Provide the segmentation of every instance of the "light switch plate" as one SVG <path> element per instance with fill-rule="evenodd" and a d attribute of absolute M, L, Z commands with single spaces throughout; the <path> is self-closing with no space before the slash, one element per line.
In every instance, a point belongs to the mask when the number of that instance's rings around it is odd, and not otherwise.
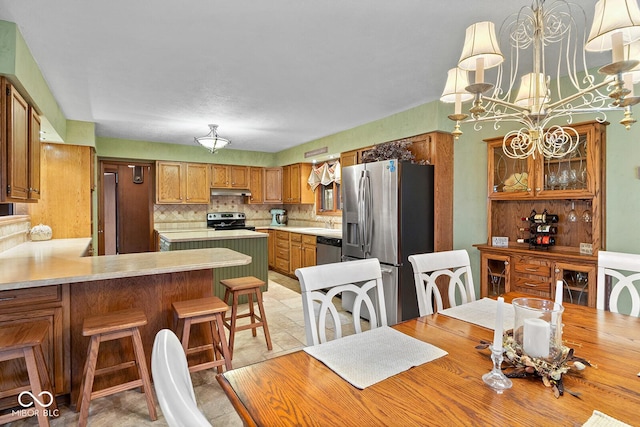
<path fill-rule="evenodd" d="M 508 237 L 500 237 L 492 236 L 492 246 L 497 247 L 508 247 Z"/>
<path fill-rule="evenodd" d="M 586 243 L 580 243 L 580 252 L 581 254 L 585 254 L 592 255 L 593 253 L 593 251 L 592 244 Z"/>

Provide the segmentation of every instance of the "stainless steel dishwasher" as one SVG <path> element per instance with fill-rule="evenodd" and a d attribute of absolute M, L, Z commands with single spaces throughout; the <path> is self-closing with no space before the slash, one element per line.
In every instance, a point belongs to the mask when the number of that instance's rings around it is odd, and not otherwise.
<path fill-rule="evenodd" d="M 342 239 L 338 238 L 322 236 L 317 236 L 316 243 L 316 263 L 317 265 L 341 262 L 342 244 Z"/>

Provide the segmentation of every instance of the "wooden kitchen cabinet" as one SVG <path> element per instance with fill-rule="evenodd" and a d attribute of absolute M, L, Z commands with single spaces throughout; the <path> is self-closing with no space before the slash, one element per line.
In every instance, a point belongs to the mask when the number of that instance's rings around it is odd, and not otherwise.
<path fill-rule="evenodd" d="M 283 167 L 273 167 L 271 168 L 265 168 L 264 173 L 264 179 L 265 183 L 264 188 L 264 204 L 281 204 L 283 201 Z"/>
<path fill-rule="evenodd" d="M 209 165 L 205 164 L 177 162 L 156 161 L 156 203 L 161 204 L 208 204 L 210 200 L 209 177 Z"/>
<path fill-rule="evenodd" d="M 264 180 L 265 172 L 264 168 L 260 167 L 249 167 L 249 173 L 250 179 L 249 188 L 251 192 L 251 196 L 246 197 L 249 204 L 260 204 L 264 203 Z"/>
<path fill-rule="evenodd" d="M 36 288 L 19 289 L 0 291 L 0 327 L 35 321 L 43 321 L 49 324 L 49 332 L 43 345 L 43 352 L 52 380 L 52 384 L 55 396 L 70 393 L 70 366 L 68 329 L 69 325 L 69 294 L 68 285 L 56 285 Z M 17 360 L 0 362 L 2 374 L 2 382 L 4 389 L 29 384 L 24 362 Z M 16 396 L 0 399 L 0 409 L 17 406 Z"/>
<path fill-rule="evenodd" d="M 340 153 L 340 164 L 342 168 L 362 163 L 362 157 L 365 152 L 373 148 L 375 146 L 369 146 L 346 152 Z"/>
<path fill-rule="evenodd" d="M 0 157 L 0 202 L 16 202 L 35 201 L 40 198 L 40 120 L 35 110 L 6 78 L 0 79 L 4 95 L 1 99 L 0 106 Z"/>
<path fill-rule="evenodd" d="M 311 171 L 312 165 L 308 163 L 299 163 L 295 164 L 289 165 L 283 167 L 282 180 L 282 187 L 283 203 L 288 204 L 311 204 L 315 203 L 315 196 L 307 182 Z"/>
<path fill-rule="evenodd" d="M 316 241 L 317 239 L 315 235 L 306 235 L 302 234 L 302 267 L 316 266 Z"/>
<path fill-rule="evenodd" d="M 595 307 L 597 251 L 604 248 L 605 234 L 604 224 L 605 166 L 606 123 L 589 122 L 572 126 L 579 133 L 579 143 L 576 151 L 560 159 L 547 159 L 540 156 L 521 160 L 510 159 L 502 152 L 502 138 L 488 139 L 488 242 L 477 246 L 481 253 L 481 296 L 493 295 L 491 280 L 504 281 L 504 292 L 516 291 L 551 299 L 558 279 L 563 283 L 565 300 Z M 518 238 L 527 241 L 533 234 L 529 232 L 530 222 L 526 219 L 532 212 L 541 213 L 558 214 L 558 223 L 551 224 L 558 229 L 554 235 L 555 245 L 541 248 L 524 243 L 517 243 Z M 509 266 L 503 278 L 497 278 L 488 273 L 486 267 L 493 264 L 496 268 L 500 259 L 507 261 Z M 490 246 L 493 236 L 507 237 L 509 241 L 507 249 Z M 574 222 L 568 221 L 568 214 L 573 209 L 578 214 L 578 220 Z M 592 253 L 580 253 L 581 244 L 591 245 Z M 589 212 L 587 221 L 583 220 L 583 212 Z"/>
<path fill-rule="evenodd" d="M 276 231 L 269 229 L 268 232 L 269 237 L 268 238 L 268 265 L 270 269 L 276 269 Z"/>
<path fill-rule="evenodd" d="M 211 188 L 233 188 L 248 189 L 250 181 L 249 167 L 245 166 L 211 164 Z"/>
<path fill-rule="evenodd" d="M 295 275 L 295 270 L 299 268 L 303 267 L 303 253 L 302 238 L 302 234 L 296 233 L 289 233 L 290 240 L 289 261 L 289 275 Z"/>
<path fill-rule="evenodd" d="M 289 233 L 285 231 L 276 230 L 276 240 L 275 247 L 276 251 L 275 258 L 275 269 L 281 273 L 285 274 L 289 274 L 290 270 L 290 258 L 289 249 L 290 251 Z"/>

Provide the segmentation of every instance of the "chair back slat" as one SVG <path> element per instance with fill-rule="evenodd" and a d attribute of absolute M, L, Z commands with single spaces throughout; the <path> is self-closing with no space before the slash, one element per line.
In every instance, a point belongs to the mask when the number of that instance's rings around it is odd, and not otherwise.
<path fill-rule="evenodd" d="M 607 251 L 598 251 L 597 295 L 596 307 L 602 310 L 606 309 L 607 304 L 610 311 L 619 313 L 619 306 L 622 295 L 624 295 L 626 290 L 630 296 L 630 302 L 631 306 L 629 314 L 633 316 L 640 317 L 640 255 Z"/>
<path fill-rule="evenodd" d="M 378 259 L 367 259 L 300 268 L 296 270 L 296 275 L 300 281 L 302 295 L 307 345 L 316 345 L 328 341 L 327 330 L 332 329 L 334 339 L 342 338 L 344 332 L 343 327 L 344 318 L 334 304 L 335 298 L 340 294 L 350 293 L 355 295 L 353 310 L 353 328 L 355 333 L 362 333 L 361 316 L 364 307 L 368 311 L 370 328 L 374 328 L 387 325 L 387 318 L 380 265 Z"/>
<path fill-rule="evenodd" d="M 467 250 L 455 250 L 412 255 L 408 257 L 412 265 L 420 315 L 422 316 L 432 314 L 443 309 L 443 299 L 437 284 L 437 279 L 441 277 L 448 277 L 447 293 L 451 307 L 476 300 L 469 258 Z"/>

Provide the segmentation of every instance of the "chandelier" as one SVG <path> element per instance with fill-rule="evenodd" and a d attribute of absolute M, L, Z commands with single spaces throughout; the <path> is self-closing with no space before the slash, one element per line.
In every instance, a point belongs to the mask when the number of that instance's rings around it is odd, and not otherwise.
<path fill-rule="evenodd" d="M 218 125 L 214 124 L 209 124 L 210 132 L 206 136 L 194 138 L 195 142 L 199 144 L 207 149 L 213 154 L 217 153 L 221 149 L 225 147 L 230 144 L 229 140 L 218 136 L 217 131 Z"/>
<path fill-rule="evenodd" d="M 633 93 L 633 83 L 640 80 L 636 75 L 640 57 L 640 38 L 640 11 L 636 0 L 598 0 L 590 33 L 586 38 L 586 14 L 579 5 L 563 0 L 553 1 L 547 8 L 544 0 L 533 0 L 531 7 L 523 7 L 505 20 L 498 34 L 511 55 L 508 75 L 493 22 L 479 22 L 467 28 L 462 54 L 456 68 L 449 70 L 441 101 L 455 104 L 454 114 L 447 116 L 456 123 L 453 134 L 456 139 L 461 135 L 460 123 L 473 122 L 475 131 L 481 129 L 483 122 L 493 122 L 496 131 L 502 122 L 514 122 L 522 127 L 506 134 L 503 140 L 503 150 L 506 156 L 515 159 L 522 159 L 539 154 L 547 158 L 561 158 L 578 148 L 578 132 L 570 126 L 551 125 L 554 120 L 565 119 L 567 125 L 572 125 L 574 114 L 596 113 L 596 120 L 603 123 L 606 119 L 606 111 L 619 110 L 625 113 L 620 123 L 628 129 L 636 121 L 632 116 L 631 106 L 640 101 Z M 585 52 L 601 52 L 612 50 L 612 62 L 597 70 L 601 77 L 590 73 Z M 496 68 L 495 84 L 485 82 L 485 70 Z M 532 55 L 532 69 L 522 70 L 524 53 Z M 462 113 L 461 104 L 473 100 L 469 114 Z M 469 84 L 468 71 L 475 71 L 475 82 Z M 555 70 L 553 83 L 547 70 Z"/>

